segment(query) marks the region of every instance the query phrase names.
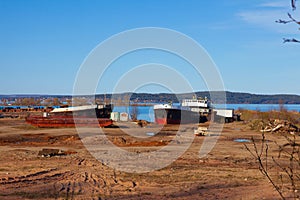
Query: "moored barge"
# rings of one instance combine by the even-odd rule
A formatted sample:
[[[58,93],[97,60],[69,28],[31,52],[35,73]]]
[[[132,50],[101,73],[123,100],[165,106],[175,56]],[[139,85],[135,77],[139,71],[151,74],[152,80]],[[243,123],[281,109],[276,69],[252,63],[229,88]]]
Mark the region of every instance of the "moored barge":
[[[55,108],[50,113],[46,113],[42,116],[29,116],[26,118],[26,122],[33,125],[32,126],[49,128],[54,127],[105,127],[110,125],[114,122],[110,119],[110,114],[113,108],[111,104],[106,105],[93,105],[81,106],[61,108]]]
[[[179,106],[176,106],[171,103],[167,104],[162,104],[154,105],[154,108],[155,122],[159,124],[178,124],[199,123],[208,121],[209,116],[210,118],[211,108],[210,103],[207,98],[201,99],[203,98],[194,98],[192,99],[184,99]]]

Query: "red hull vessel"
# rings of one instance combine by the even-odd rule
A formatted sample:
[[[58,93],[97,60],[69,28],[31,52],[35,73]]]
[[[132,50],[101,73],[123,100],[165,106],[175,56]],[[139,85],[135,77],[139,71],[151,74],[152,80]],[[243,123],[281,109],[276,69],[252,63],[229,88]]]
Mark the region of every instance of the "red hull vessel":
[[[158,124],[184,124],[204,122],[207,121],[207,117],[206,116],[202,116],[198,113],[186,110],[184,110],[173,108],[166,108],[162,109],[155,109],[154,114],[155,112],[155,122]]]
[[[159,104],[154,106],[154,108],[155,122],[159,124],[179,124],[200,123],[205,122],[208,120],[211,111],[210,104],[206,98],[204,99],[198,99],[194,98],[192,99],[184,99],[181,104],[180,106],[175,106],[170,103],[171,104]]]

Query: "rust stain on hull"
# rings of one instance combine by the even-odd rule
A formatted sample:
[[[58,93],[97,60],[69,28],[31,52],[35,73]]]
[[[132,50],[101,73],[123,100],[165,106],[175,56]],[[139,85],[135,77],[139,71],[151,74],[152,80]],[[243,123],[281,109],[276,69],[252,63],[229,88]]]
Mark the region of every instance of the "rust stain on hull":
[[[106,118],[98,118],[82,117],[74,119],[72,116],[67,116],[63,117],[59,116],[49,117],[31,116],[26,118],[26,122],[34,126],[44,128],[66,127],[105,127],[110,125],[114,122],[110,119]]]

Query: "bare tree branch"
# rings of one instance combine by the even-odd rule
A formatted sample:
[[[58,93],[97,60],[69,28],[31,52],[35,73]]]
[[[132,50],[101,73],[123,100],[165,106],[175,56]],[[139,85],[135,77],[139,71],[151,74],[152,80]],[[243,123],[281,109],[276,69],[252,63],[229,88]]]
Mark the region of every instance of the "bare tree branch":
[[[290,42],[300,43],[300,41],[294,38],[290,39],[283,38],[283,43]]]
[[[287,13],[287,14],[290,19],[291,20],[284,20],[280,19],[275,21],[276,23],[280,23],[285,24],[293,22],[297,24],[298,25],[300,25],[300,21],[298,21],[294,18],[293,17],[290,13]]]
[[[293,22],[297,24],[298,25],[300,25],[300,21],[298,21],[289,13],[287,13],[287,14],[290,19],[291,20],[284,20],[280,19],[275,21],[276,23],[287,24]],[[292,38],[293,39],[287,39],[283,38],[283,43],[290,42],[300,43],[300,41],[296,39]],[[296,0],[291,0],[291,6],[294,12],[295,9],[296,11]]]
[[[261,147],[261,151],[259,153],[259,151],[253,137],[251,138],[253,147],[254,147],[254,152],[250,150],[250,148],[246,145],[244,143],[244,145],[246,149],[257,161],[260,172],[267,178],[272,185],[275,190],[277,191],[281,198],[282,199],[284,200],[285,198],[281,190],[273,180],[269,174],[268,169],[267,159],[268,159],[267,153],[268,151],[268,146],[266,143],[266,141],[264,133],[262,133]],[[265,165],[262,159],[262,154],[264,150],[264,148],[266,152],[266,156]]]
[[[296,0],[291,0],[291,5],[294,11],[296,8]]]
[[[288,16],[291,20],[292,21],[299,25],[300,25],[300,22],[294,19],[290,13],[288,13]]]
[[[279,19],[279,20],[274,21],[277,23],[279,23],[286,24],[294,21],[290,20],[288,21]]]

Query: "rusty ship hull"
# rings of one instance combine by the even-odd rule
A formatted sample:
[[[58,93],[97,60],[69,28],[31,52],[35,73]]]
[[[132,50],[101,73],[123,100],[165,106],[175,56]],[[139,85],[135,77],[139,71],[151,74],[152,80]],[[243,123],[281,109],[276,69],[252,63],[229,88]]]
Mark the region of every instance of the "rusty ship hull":
[[[62,116],[60,117],[56,116],[44,117],[36,116],[26,117],[26,122],[34,126],[41,128],[45,128],[66,127],[106,127],[112,125],[113,121],[111,119],[107,118],[99,118],[79,117],[81,118],[76,117],[75,119],[71,116]]]
[[[48,113],[44,116],[29,116],[26,118],[26,122],[34,126],[42,128],[68,127],[106,127],[112,125],[113,121],[109,118],[112,111],[112,105],[108,105],[95,105],[83,106],[73,107],[59,108],[55,109]]]

